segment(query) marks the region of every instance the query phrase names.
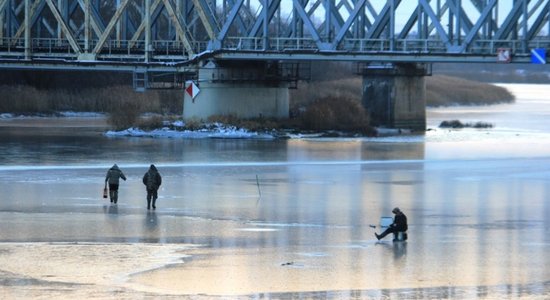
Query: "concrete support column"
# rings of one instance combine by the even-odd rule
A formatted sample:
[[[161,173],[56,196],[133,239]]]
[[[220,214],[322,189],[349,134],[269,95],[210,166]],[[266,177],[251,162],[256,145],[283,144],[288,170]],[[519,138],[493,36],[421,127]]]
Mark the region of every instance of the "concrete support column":
[[[425,75],[427,74],[425,65],[409,64],[401,64],[388,67],[368,67],[363,70],[363,104],[370,114],[371,123],[376,126],[382,126],[392,128],[396,128],[409,129],[417,131],[424,131],[426,128]]]
[[[199,77],[198,85],[199,91],[194,100],[188,92],[184,92],[183,116],[185,120],[192,119],[207,120],[209,116],[220,115],[232,115],[245,119],[262,117],[273,118],[289,118],[289,91],[286,83],[274,79],[266,80],[266,71],[263,66],[219,67],[209,63],[206,67],[200,68],[198,73]]]

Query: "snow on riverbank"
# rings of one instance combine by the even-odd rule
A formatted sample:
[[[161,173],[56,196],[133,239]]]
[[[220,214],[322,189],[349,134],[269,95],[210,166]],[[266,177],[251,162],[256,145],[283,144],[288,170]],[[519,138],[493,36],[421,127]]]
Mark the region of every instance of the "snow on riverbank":
[[[196,139],[207,138],[240,139],[273,139],[277,138],[273,134],[252,132],[245,129],[233,127],[234,126],[224,126],[221,124],[216,123],[203,129],[195,130],[186,130],[172,129],[168,127],[147,131],[136,128],[131,128],[120,131],[109,131],[105,133],[106,136],[115,137],[142,137],[165,138],[181,138]],[[183,125],[174,123],[173,125]],[[184,126],[176,126],[180,128]]]

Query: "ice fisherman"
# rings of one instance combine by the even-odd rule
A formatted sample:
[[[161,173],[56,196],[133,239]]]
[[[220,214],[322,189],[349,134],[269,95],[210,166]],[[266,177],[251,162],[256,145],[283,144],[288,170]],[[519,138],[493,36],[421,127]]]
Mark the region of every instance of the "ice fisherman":
[[[152,208],[156,210],[156,201],[158,197],[158,190],[162,182],[161,176],[154,164],[151,164],[149,170],[144,174],[143,179],[143,183],[146,187],[147,193],[147,209],[149,210],[151,207],[151,199],[152,201]]]
[[[116,164],[114,164],[108,171],[106,175],[105,182],[105,183],[109,185],[109,190],[110,202],[116,204],[118,200],[118,196],[119,180],[121,178],[125,181],[126,181],[126,177]]]
[[[403,232],[407,231],[408,227],[407,222],[407,218],[405,214],[397,207],[395,207],[392,211],[393,214],[395,214],[394,220],[392,224],[382,233],[379,236],[375,231],[375,235],[378,240],[380,240],[390,233],[394,233],[394,241],[396,241],[398,232]]]

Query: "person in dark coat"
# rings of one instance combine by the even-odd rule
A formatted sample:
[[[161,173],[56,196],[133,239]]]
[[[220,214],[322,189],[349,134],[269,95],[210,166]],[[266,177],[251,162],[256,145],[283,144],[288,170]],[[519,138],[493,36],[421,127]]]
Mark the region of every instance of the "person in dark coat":
[[[403,232],[407,231],[408,227],[407,222],[407,218],[405,214],[397,207],[395,207],[391,212],[395,214],[394,221],[383,233],[379,235],[375,233],[376,238],[379,240],[383,238],[387,235],[391,233],[395,234],[394,235],[394,241],[397,240],[397,233],[399,232]]]
[[[143,183],[146,187],[147,193],[147,209],[149,210],[151,206],[151,199],[152,201],[152,205],[153,209],[156,209],[156,201],[158,197],[158,193],[157,192],[162,182],[162,178],[157,169],[152,163],[149,169],[144,175],[143,178]]]
[[[108,171],[106,175],[105,182],[109,184],[109,190],[110,202],[116,204],[118,200],[118,196],[119,180],[121,178],[125,181],[126,181],[126,177],[116,164],[114,164]]]

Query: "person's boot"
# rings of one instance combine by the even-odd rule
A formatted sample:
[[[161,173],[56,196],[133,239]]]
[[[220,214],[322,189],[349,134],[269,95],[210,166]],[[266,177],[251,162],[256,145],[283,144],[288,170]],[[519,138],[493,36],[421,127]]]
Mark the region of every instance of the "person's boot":
[[[153,199],[153,205],[152,206],[155,211],[156,208],[156,204],[155,206],[156,202],[156,199]]]
[[[150,210],[150,201],[151,203],[150,199],[147,199],[147,210]]]

